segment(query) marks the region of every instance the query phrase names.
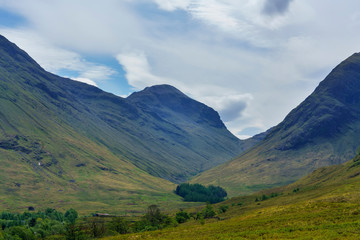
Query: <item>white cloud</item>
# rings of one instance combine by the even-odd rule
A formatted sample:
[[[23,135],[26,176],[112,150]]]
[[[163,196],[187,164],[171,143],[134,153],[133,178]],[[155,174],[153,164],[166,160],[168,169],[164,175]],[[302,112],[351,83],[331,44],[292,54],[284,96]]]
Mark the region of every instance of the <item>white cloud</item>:
[[[358,30],[360,24],[359,1],[349,0],[345,5],[342,1],[326,0],[275,0],[134,0],[128,1],[54,0],[50,2],[39,0],[1,0],[1,4],[28,19],[28,24],[22,34],[1,29],[1,33],[20,45],[44,67],[53,72],[63,69],[78,71],[78,78],[89,79],[96,83],[114,74],[111,68],[84,61],[82,55],[101,54],[116,57],[125,70],[128,82],[136,89],[141,89],[149,85],[164,83],[171,84],[198,100],[202,101],[218,110],[230,130],[236,134],[247,128],[256,128],[264,130],[280,122],[290,110],[300,103],[316,86],[335,65],[353,53],[359,51],[360,34]],[[265,4],[275,4],[275,14],[264,14]]]
[[[204,102],[216,109],[220,114],[222,118],[222,119],[225,123],[233,121],[238,119],[242,117],[247,108],[250,101],[253,100],[253,96],[250,94],[233,94],[235,95],[230,95],[210,96],[204,97],[202,98]]]
[[[173,11],[177,9],[186,9],[190,3],[192,1],[190,0],[154,0],[158,5],[161,9],[168,11]]]
[[[89,62],[82,58],[78,53],[64,49],[64,48],[57,47],[41,37],[33,31],[28,29],[10,29],[2,28],[0,31],[11,41],[16,43],[21,48],[26,50],[29,55],[33,58],[46,70],[57,74],[63,70],[78,71],[78,77],[72,77],[72,79],[87,83],[91,85],[97,86],[96,82],[100,82],[108,79],[112,75],[116,73],[116,71],[107,66],[99,65]]]
[[[202,1],[194,1],[190,3],[187,9],[195,18],[202,20],[211,25],[214,25],[226,31],[232,31],[237,30],[240,28],[244,29],[248,27],[246,23],[240,23],[237,19],[233,17],[231,13],[232,9],[230,5],[218,1],[212,0]]]
[[[123,67],[126,72],[126,77],[129,84],[139,90],[151,85],[156,85],[169,82],[167,79],[156,76],[152,74],[147,58],[143,52],[133,51],[134,52],[122,53],[117,55],[116,57],[118,61]]]
[[[116,74],[116,71],[106,66],[93,64],[87,62],[83,67],[78,70],[81,70],[80,78],[83,78],[92,79],[99,82],[102,81],[109,79],[112,75]]]
[[[292,0],[278,0],[274,1],[262,0],[189,0],[185,1],[169,0],[154,0],[161,9],[169,11],[180,10],[188,12],[193,18],[198,20],[211,27],[216,27],[220,30],[231,36],[259,47],[268,47],[278,43],[278,39],[266,37],[263,35],[268,33],[272,30],[277,29],[287,24],[289,20],[288,13]]]
[[[21,48],[26,50],[28,54],[36,60],[42,67],[51,72],[55,72],[61,69],[66,69],[77,70],[79,67],[79,65],[83,65],[80,55],[74,52],[55,47],[50,43],[31,30],[22,28],[23,29],[15,29],[1,28],[0,30],[10,41],[14,42]]]
[[[86,83],[90,85],[98,87],[97,86],[96,82],[95,82],[92,80],[87,78],[77,77],[75,78],[71,78],[74,80],[81,82]]]

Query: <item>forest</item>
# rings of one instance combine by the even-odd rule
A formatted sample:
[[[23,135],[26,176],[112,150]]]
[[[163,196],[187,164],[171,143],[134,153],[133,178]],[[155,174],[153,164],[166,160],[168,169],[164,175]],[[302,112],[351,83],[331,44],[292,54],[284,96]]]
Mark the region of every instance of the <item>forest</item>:
[[[190,213],[181,210],[170,216],[162,213],[157,205],[150,205],[143,216],[135,218],[129,218],[117,216],[113,216],[106,214],[94,214],[87,216],[80,217],[75,209],[70,209],[63,213],[54,209],[49,208],[43,211],[29,211],[22,213],[18,213],[2,212],[0,216],[0,223],[1,227],[0,234],[0,240],[18,240],[23,239],[27,240],[46,239],[71,240],[75,240],[100,238],[106,236],[114,236],[120,234],[133,233],[157,230],[169,227],[175,227],[179,224],[184,223],[192,218],[202,224],[204,223],[204,219],[216,217],[216,212],[211,204],[207,204],[201,211]],[[219,214],[227,210],[223,208],[219,208]]]
[[[222,188],[218,186],[215,186],[211,185],[207,187],[204,186],[200,184],[194,184],[184,183],[179,185],[178,185],[175,191],[176,194],[184,198],[184,201],[195,202],[202,202],[217,203],[225,200],[226,195],[227,197],[227,192]]]

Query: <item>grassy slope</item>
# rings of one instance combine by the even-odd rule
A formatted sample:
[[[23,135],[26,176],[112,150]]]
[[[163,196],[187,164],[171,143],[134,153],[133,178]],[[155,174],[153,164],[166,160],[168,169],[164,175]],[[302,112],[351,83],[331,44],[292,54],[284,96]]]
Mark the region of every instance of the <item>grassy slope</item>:
[[[197,222],[190,222],[175,228],[171,228],[159,231],[113,237],[105,239],[220,239],[360,239],[360,155],[356,158],[342,165],[320,168],[308,176],[290,185],[261,192],[248,196],[234,198],[215,206],[226,205],[230,206],[227,212],[221,215],[222,221],[212,220],[207,221],[205,225],[201,225]],[[254,198],[273,192],[281,193],[280,196],[255,203]],[[244,204],[238,207],[239,202]],[[297,192],[292,191],[299,188]]]
[[[224,186],[231,196],[242,194],[246,194],[269,187],[288,184],[302,177],[320,167],[343,163],[355,156],[356,149],[360,144],[360,107],[360,54],[354,54],[336,67],[307,99],[292,111],[288,115],[279,125],[271,129],[265,139],[253,149],[233,160],[196,176],[192,181],[204,184],[214,184]]]
[[[29,153],[15,149],[0,149],[2,167],[0,177],[2,183],[1,192],[1,205],[3,209],[20,209],[24,210],[26,206],[66,208],[75,207],[81,211],[86,212],[98,210],[117,212],[125,209],[127,204],[135,204],[131,210],[139,211],[136,204],[147,205],[155,201],[161,201],[165,202],[170,199],[179,202],[178,198],[170,193],[175,185],[167,181],[154,177],[136,167],[127,161],[115,155],[103,146],[96,143],[79,134],[69,126],[62,124],[56,125],[51,119],[44,121],[42,117],[37,117],[38,109],[32,113],[27,110],[28,115],[23,113],[16,105],[22,105],[18,100],[16,104],[12,104],[0,98],[0,105],[9,108],[6,112],[4,107],[1,111],[6,113],[6,121],[10,124],[2,124],[1,140],[16,140],[18,145],[33,151]],[[24,124],[16,124],[21,126],[25,129],[11,127],[11,123],[22,120]],[[34,128],[34,126],[43,126],[44,129]],[[19,136],[18,132],[27,133]]]
[[[310,144],[299,149],[290,151],[279,151],[274,149],[276,141],[266,142],[246,153],[239,158],[202,173],[192,179],[193,183],[211,184],[223,186],[228,192],[230,196],[234,196],[247,194],[264,189],[288,184],[304,176],[308,173],[320,167],[336,164],[339,164],[338,154],[345,149],[348,152],[343,155],[348,157],[348,159],[352,157],[358,145],[353,144],[352,141],[359,142],[360,130],[356,127],[360,125],[360,121],[354,124],[353,130],[338,138],[331,142],[325,140],[321,140],[315,145]]]
[[[132,157],[128,150],[138,146],[140,150],[145,149],[142,144],[137,145],[137,139],[125,134],[121,135],[100,119],[101,112],[113,107],[112,111],[125,118],[133,112],[124,110],[131,107],[121,99],[89,86],[66,79],[60,78],[45,72],[23,52],[10,45],[5,44],[5,50],[1,48],[0,89],[0,159],[1,163],[0,176],[0,210],[23,211],[29,206],[33,206],[37,209],[49,207],[60,209],[74,207],[84,214],[96,211],[104,212],[137,214],[143,212],[146,206],[155,203],[161,205],[166,209],[176,206],[187,206],[172,191],[175,185],[169,181],[155,177],[136,166],[128,159]],[[78,99],[74,99],[70,87],[80,95]],[[123,127],[135,128],[137,123],[129,124]],[[98,104],[91,111],[91,104]],[[57,85],[61,80],[63,89]],[[117,140],[120,147],[114,148]],[[10,57],[6,56],[7,52],[12,53]],[[89,101],[97,97],[98,101]],[[131,159],[140,159],[136,156]]]
[[[130,214],[142,212],[146,206],[154,203],[169,208],[188,205],[172,192],[175,186],[172,182],[182,181],[199,172],[232,158],[242,151],[242,143],[227,130],[214,110],[186,96],[172,86],[160,86],[149,88],[149,92],[158,99],[156,103],[157,111],[146,100],[146,91],[136,93],[136,99],[125,99],[102,91],[96,87],[56,76],[45,71],[29,56],[0,35],[0,162],[2,166],[0,178],[0,209],[23,210],[28,206],[65,208],[74,207],[84,213],[95,211],[122,213],[127,209]],[[171,103],[177,103],[177,108],[173,108]],[[161,99],[166,95],[169,99]],[[192,108],[186,108],[190,103]]]
[[[15,128],[23,127],[17,134],[27,135],[32,128],[42,131],[47,131],[68,126],[74,131],[97,144],[105,147],[115,155],[128,159],[131,163],[154,176],[160,177],[175,182],[181,182],[200,172],[231,159],[243,151],[243,142],[231,134],[222,123],[218,114],[212,109],[186,96],[176,89],[169,86],[157,86],[137,93],[126,99],[104,92],[97,88],[86,84],[59,77],[46,72],[24,52],[19,49],[4,38],[0,36],[0,87],[1,95],[4,100],[0,112],[0,125],[9,125],[6,119],[7,113],[15,105],[23,110],[12,124]],[[148,102],[149,91],[155,102]],[[15,132],[8,128],[5,134],[10,135]],[[31,124],[26,123],[31,118]],[[32,134],[38,134],[36,130]]]
[[[1,209],[17,210],[23,210],[30,205],[36,208],[53,207],[59,209],[73,207],[84,213],[96,211],[101,211],[124,214],[126,209],[130,214],[142,213],[145,206],[155,203],[161,204],[166,208],[180,205],[184,205],[179,198],[171,192],[176,185],[165,180],[155,177],[136,167],[127,160],[115,155],[104,146],[85,137],[66,124],[58,124],[50,118],[55,117],[49,111],[47,119],[37,116],[39,109],[32,111],[28,108],[25,114],[18,106],[24,105],[18,99],[15,104],[2,98],[0,104],[5,115],[1,116],[6,124],[1,125],[0,137],[2,144],[16,142],[10,149],[0,148],[0,153],[2,166],[0,176],[1,187],[0,192]],[[22,125],[18,123],[15,128],[12,123],[22,121]],[[18,145],[26,150],[17,150]],[[46,108],[40,110],[47,112]]]

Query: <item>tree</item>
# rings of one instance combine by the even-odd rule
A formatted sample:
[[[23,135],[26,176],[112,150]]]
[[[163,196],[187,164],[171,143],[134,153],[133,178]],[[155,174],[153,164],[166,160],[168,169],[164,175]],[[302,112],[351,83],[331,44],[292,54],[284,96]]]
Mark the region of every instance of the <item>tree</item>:
[[[67,221],[72,224],[76,223],[75,222],[78,217],[78,215],[77,211],[71,208],[72,209],[67,210],[64,216]]]
[[[212,205],[209,203],[208,202],[206,206],[201,212],[202,216],[205,218],[211,218],[215,216],[216,214],[214,210]]]
[[[102,237],[106,232],[106,227],[104,221],[102,221],[97,218],[91,218],[88,223],[89,231],[92,237],[97,238]]]
[[[154,230],[161,229],[168,226],[174,226],[178,223],[175,220],[166,215],[162,214],[161,213],[159,208],[155,205],[152,205],[148,207],[148,208],[145,215],[143,216],[141,221],[137,221],[134,225],[134,229],[136,232],[143,231],[149,231]]]
[[[36,218],[32,217],[31,218],[29,222],[29,225],[30,227],[34,227],[36,224]]]
[[[224,199],[227,195],[226,191],[222,188],[218,186],[215,186],[211,185],[207,187],[204,186],[200,184],[194,184],[184,183],[179,185],[178,185],[175,191],[176,194],[184,198],[184,201],[202,202],[206,202],[215,203],[223,201]]]
[[[26,227],[20,226],[16,226],[6,229],[6,235],[10,235],[11,237],[7,237],[4,239],[9,239],[7,238],[13,239],[17,239],[17,236],[19,239],[26,240],[35,240],[35,236],[34,235],[30,230],[25,228]],[[14,238],[11,238],[12,236]]]
[[[124,219],[125,218],[118,217],[114,217],[110,223],[110,229],[119,233],[122,234],[130,233],[130,222]]]
[[[158,209],[157,205],[150,205],[147,210],[147,212],[144,217],[147,221],[149,221],[152,226],[158,225],[161,221],[162,219],[162,215],[159,208]]]
[[[66,226],[66,230],[65,234],[66,240],[82,240],[89,239],[84,233],[80,227],[79,225],[73,224],[67,224]]]
[[[190,219],[190,217],[188,213],[183,211],[182,209],[180,212],[177,212],[175,218],[178,223],[183,223]]]

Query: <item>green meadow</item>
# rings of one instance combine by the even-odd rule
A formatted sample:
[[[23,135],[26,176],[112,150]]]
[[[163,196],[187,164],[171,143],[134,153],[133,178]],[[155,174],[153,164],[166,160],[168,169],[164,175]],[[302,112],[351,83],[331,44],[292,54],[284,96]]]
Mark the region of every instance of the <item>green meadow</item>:
[[[215,204],[213,208],[218,209],[225,204],[229,208],[225,213],[219,214],[217,219],[207,219],[203,222],[192,220],[177,227],[150,232],[122,235],[104,238],[108,240],[125,239],[250,239],[359,239],[360,235],[360,155],[354,159],[342,165],[328,167],[317,170],[308,176],[288,186],[268,190],[244,197],[236,197],[222,203]],[[199,211],[199,209],[192,208],[189,212]],[[262,200],[263,196],[267,196],[266,200]]]

